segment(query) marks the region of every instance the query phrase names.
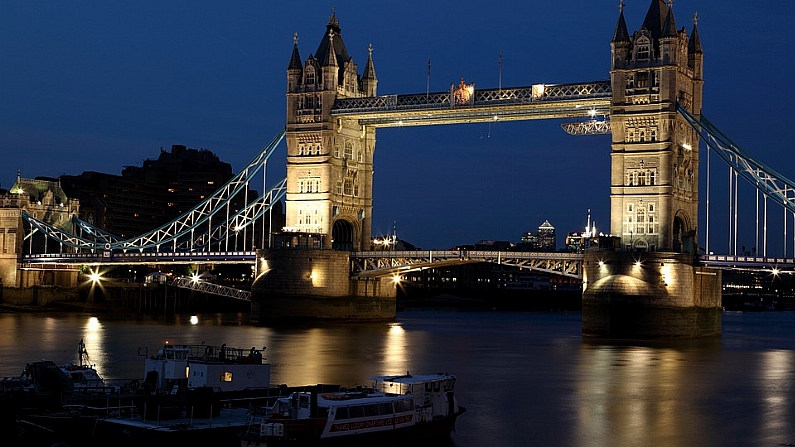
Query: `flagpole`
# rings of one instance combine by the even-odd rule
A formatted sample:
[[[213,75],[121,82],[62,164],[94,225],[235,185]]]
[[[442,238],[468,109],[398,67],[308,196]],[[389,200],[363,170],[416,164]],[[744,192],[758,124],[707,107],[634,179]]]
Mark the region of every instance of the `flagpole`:
[[[502,53],[500,50],[498,63],[499,71],[498,86],[498,90],[502,91],[501,90],[501,75],[503,63]]]
[[[429,56],[428,60],[427,73],[426,93],[426,103],[429,96],[430,74],[431,76],[431,60]]]

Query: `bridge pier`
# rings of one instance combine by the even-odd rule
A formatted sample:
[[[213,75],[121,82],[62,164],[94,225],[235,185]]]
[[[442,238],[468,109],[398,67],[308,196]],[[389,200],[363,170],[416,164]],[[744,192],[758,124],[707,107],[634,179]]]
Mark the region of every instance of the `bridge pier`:
[[[261,323],[295,320],[350,320],[393,321],[396,315],[396,287],[391,278],[353,279],[350,274],[350,252],[318,249],[276,249],[257,251],[256,278],[252,285],[251,304],[251,320]]]
[[[721,293],[721,271],[694,265],[693,255],[667,252],[592,251],[585,253],[583,274],[584,288],[582,306],[582,336],[631,339],[672,338],[694,338],[720,336],[722,320]]]

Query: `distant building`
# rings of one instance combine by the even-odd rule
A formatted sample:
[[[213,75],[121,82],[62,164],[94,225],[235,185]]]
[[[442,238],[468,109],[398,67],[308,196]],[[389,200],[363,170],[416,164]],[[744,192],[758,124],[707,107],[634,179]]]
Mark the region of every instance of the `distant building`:
[[[514,246],[514,244],[508,241],[482,240],[474,245],[474,250],[481,251],[506,251],[511,250]]]
[[[162,150],[158,158],[144,160],[142,167],[126,166],[120,176],[88,171],[76,176],[65,175],[60,178],[61,184],[70,197],[79,198],[81,205],[81,219],[122,238],[131,238],[148,232],[177,218],[211,195],[233,177],[232,167],[229,163],[223,162],[213,153],[205,149],[189,149],[182,145],[173,145],[170,152]],[[251,202],[259,195],[252,191],[247,194],[243,193],[233,199],[229,212],[234,213],[245,207],[246,199]],[[283,227],[282,207],[277,205],[274,212],[279,215],[273,222],[273,228]],[[262,231],[259,227],[251,231]]]
[[[569,232],[566,237],[565,242],[566,250],[570,252],[581,252],[584,248],[584,232]]]
[[[542,251],[556,251],[557,247],[555,229],[548,220],[545,220],[538,229],[538,239],[539,249]]]
[[[557,247],[556,240],[555,229],[547,219],[538,228],[538,233],[528,232],[522,234],[521,243],[516,246],[516,251],[556,251]]]

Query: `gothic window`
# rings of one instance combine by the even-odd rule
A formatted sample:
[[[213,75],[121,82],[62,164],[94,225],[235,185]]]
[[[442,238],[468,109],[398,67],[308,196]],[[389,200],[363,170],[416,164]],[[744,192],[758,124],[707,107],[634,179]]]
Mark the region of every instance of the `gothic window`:
[[[653,216],[649,216],[648,219],[648,232],[649,234],[653,234],[655,233],[654,226],[654,218]]]
[[[344,181],[344,187],[343,194],[346,195],[352,195],[353,191],[353,180],[350,178],[346,178]]]
[[[363,150],[358,150],[357,153],[357,161],[361,163],[362,161],[363,163]]]
[[[656,172],[655,170],[651,170],[649,173],[649,184],[650,186],[654,186],[656,182]],[[650,212],[654,210],[650,208]],[[652,207],[652,205],[648,205],[651,207]]]
[[[628,204],[627,207],[627,212],[632,213],[633,211],[633,204]]]
[[[352,160],[353,156],[353,150],[352,143],[348,142],[345,143],[344,158],[347,160]]]
[[[654,204],[649,204],[648,207],[648,211],[650,212],[654,212],[655,206],[654,208]]]
[[[353,195],[356,197],[360,196],[359,195],[359,191],[360,191],[358,182],[359,181],[355,182],[353,188],[354,188]]]
[[[340,156],[340,147],[337,145],[335,145],[334,148],[334,156],[335,158],[339,158]]]
[[[648,38],[643,37],[638,40],[636,48],[636,59],[641,60],[646,60],[650,59],[651,54],[650,53],[650,42]]]
[[[657,141],[657,129],[654,127],[653,126],[650,130],[650,141],[654,142]]]
[[[307,67],[305,71],[305,76],[306,79],[304,84],[311,85],[315,84],[315,76],[314,69],[310,67]]]
[[[342,194],[343,192],[342,181],[338,180],[336,183],[336,187],[335,190],[336,194]]]

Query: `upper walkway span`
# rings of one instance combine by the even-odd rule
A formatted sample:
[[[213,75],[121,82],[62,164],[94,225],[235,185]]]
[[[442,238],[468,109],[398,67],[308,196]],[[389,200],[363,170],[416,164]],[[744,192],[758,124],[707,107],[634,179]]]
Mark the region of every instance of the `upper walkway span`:
[[[527,87],[475,90],[474,85],[466,85],[462,82],[460,86],[449,91],[424,94],[390,95],[343,99],[337,99],[331,112],[332,117],[357,120],[360,125],[375,127],[392,127],[542,119],[582,118],[609,115],[612,92],[610,81],[600,81],[585,83],[551,85],[539,84]]]

